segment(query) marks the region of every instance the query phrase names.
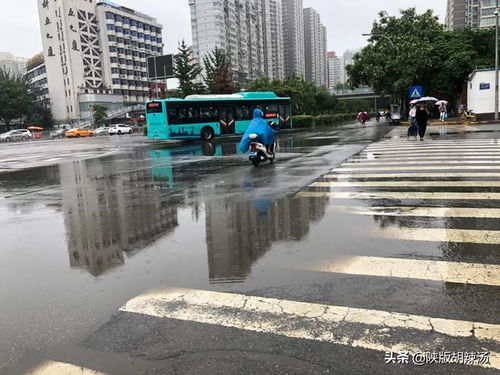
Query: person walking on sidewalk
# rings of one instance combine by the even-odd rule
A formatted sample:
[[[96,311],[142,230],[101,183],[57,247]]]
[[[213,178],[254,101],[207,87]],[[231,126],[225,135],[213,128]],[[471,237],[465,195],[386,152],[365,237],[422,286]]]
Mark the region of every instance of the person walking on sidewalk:
[[[417,108],[416,115],[415,117],[418,128],[420,139],[423,142],[424,138],[426,131],[428,121],[429,117],[430,114],[426,104],[421,104],[419,108]]]
[[[441,103],[439,107],[440,117],[441,122],[445,122],[445,120],[447,117],[447,108],[445,103]]]

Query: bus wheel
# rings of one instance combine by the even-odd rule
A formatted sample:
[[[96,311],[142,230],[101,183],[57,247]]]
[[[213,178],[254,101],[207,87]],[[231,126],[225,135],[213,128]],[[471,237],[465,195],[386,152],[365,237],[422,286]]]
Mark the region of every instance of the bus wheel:
[[[210,127],[204,127],[201,131],[201,139],[206,141],[211,140],[214,136],[214,132],[212,128]]]

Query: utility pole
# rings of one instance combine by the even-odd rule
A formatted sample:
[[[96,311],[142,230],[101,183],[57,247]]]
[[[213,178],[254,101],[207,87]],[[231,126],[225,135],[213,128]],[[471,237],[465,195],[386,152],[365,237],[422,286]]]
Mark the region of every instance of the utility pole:
[[[497,120],[499,119],[499,46],[498,42],[499,34],[499,0],[496,0],[495,19],[496,19],[495,26],[495,94],[494,119]]]

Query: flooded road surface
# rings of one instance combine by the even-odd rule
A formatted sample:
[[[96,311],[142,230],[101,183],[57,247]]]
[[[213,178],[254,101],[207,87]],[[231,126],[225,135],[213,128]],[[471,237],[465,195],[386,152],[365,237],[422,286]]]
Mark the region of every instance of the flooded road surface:
[[[0,174],[0,333],[0,373],[21,374],[44,364],[32,373],[56,373],[57,366],[74,366],[84,373],[115,374],[308,373],[414,373],[416,367],[402,363],[384,364],[387,349],[491,353],[490,360],[499,367],[499,275],[500,165],[495,163],[500,147],[485,135],[443,136],[418,145],[388,138],[373,144],[389,130],[382,125],[282,135],[277,163],[254,168],[244,155],[236,153],[236,143],[197,144],[173,148],[150,147],[132,142],[102,156]],[[467,366],[451,364],[425,366],[423,373],[495,373],[481,362]],[[402,159],[415,154],[433,163],[420,170]],[[466,156],[484,157],[477,164],[465,164]],[[465,173],[484,173],[479,178]]]

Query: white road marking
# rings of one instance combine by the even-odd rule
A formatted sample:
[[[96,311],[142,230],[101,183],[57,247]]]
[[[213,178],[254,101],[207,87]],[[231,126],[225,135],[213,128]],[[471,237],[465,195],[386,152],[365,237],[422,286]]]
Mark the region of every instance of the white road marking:
[[[351,160],[340,165],[345,166],[365,166],[388,165],[424,165],[449,164],[453,165],[458,164],[478,164],[495,165],[500,164],[500,161],[490,160],[476,160],[472,161],[468,160],[442,160],[438,161],[434,160],[415,160],[415,159],[407,161],[391,161],[371,160],[373,161],[363,160],[349,159]]]
[[[427,150],[423,149],[413,150],[408,149],[402,150],[393,150],[387,151],[383,150],[379,151],[373,151],[365,150],[360,153],[364,154],[385,155],[420,155],[451,154],[455,154],[460,155],[465,153],[468,154],[500,155],[500,148],[493,150],[475,149],[471,149],[457,148],[456,150],[448,149],[432,149]]]
[[[465,187],[500,187],[500,181],[437,181],[407,180],[403,181],[400,180],[396,181],[379,181],[347,182],[349,181],[339,182],[335,181],[329,182],[315,182],[308,186],[315,187],[330,187],[334,188],[349,187],[405,187],[409,188],[418,187],[458,187],[456,188]]]
[[[97,371],[67,363],[57,362],[52,361],[48,361],[35,368],[27,372],[25,375],[106,375],[105,373]]]
[[[433,156],[418,156],[418,160],[423,161],[430,160],[434,161],[449,160],[483,160],[487,161],[500,159],[500,156],[491,156],[461,155],[444,155],[442,156],[438,155]],[[386,156],[386,157],[381,156],[365,157],[354,157],[348,160],[357,162],[359,161],[368,162],[374,162],[386,160],[393,161],[415,161],[417,158],[404,154],[407,156],[403,157]]]
[[[389,146],[381,147],[366,147],[365,150],[370,152],[375,151],[385,151],[404,150],[402,151],[411,150],[425,150],[448,149],[473,149],[482,150],[486,149],[491,150],[500,150],[500,145],[487,145],[483,144],[469,145],[465,144],[461,145],[460,144],[454,145],[446,145],[424,144],[416,144],[414,145],[405,145],[397,147],[387,147]]]
[[[500,218],[500,209],[494,208],[486,208],[434,207],[400,206],[391,207],[385,206],[374,206],[370,207],[352,206],[331,206],[332,210],[353,214],[371,216],[390,216],[413,217],[424,217],[447,218]]]
[[[418,199],[441,200],[500,200],[500,193],[466,193],[444,192],[377,192],[326,192],[302,191],[297,193],[297,197],[310,198],[350,199]]]
[[[452,166],[424,166],[392,167],[370,167],[350,168],[346,168],[342,167],[333,169],[332,171],[337,172],[344,172],[367,171],[395,171],[399,170],[403,171],[408,170],[500,170],[500,166],[464,166],[460,165],[456,166],[454,165]]]
[[[375,174],[330,174],[322,176],[325,179],[367,179],[374,178],[372,179],[414,178],[483,178],[483,177],[487,178],[500,177],[500,173],[477,173],[471,172],[449,173],[443,173],[435,172],[433,173],[413,173]]]
[[[444,242],[479,244],[491,244],[496,245],[500,244],[500,231],[481,230],[457,229],[429,228],[406,228],[389,227],[385,228],[378,228],[373,234],[384,238],[391,239],[415,241]]]
[[[439,261],[409,259],[376,257],[362,256],[345,256],[335,258],[332,262],[306,265],[299,268],[315,271],[358,275],[405,278],[478,285],[500,286],[500,265],[495,265],[475,263],[466,263]]]
[[[198,290],[185,290],[181,289],[154,293],[137,297],[127,302],[120,310],[126,312],[151,316],[234,328],[243,330],[277,335],[294,338],[324,342],[381,351],[396,350],[408,350],[412,352],[421,352],[435,345],[435,338],[429,337],[429,333],[435,332],[452,337],[469,337],[483,342],[500,342],[500,325],[468,321],[445,319],[393,312],[301,302],[277,299]],[[420,344],[399,341],[388,345],[386,330],[392,328],[417,330],[428,334],[419,337]],[[335,328],[347,324],[366,324],[365,330],[355,336],[344,334]],[[489,367],[500,368],[500,353],[490,352],[490,362]]]

